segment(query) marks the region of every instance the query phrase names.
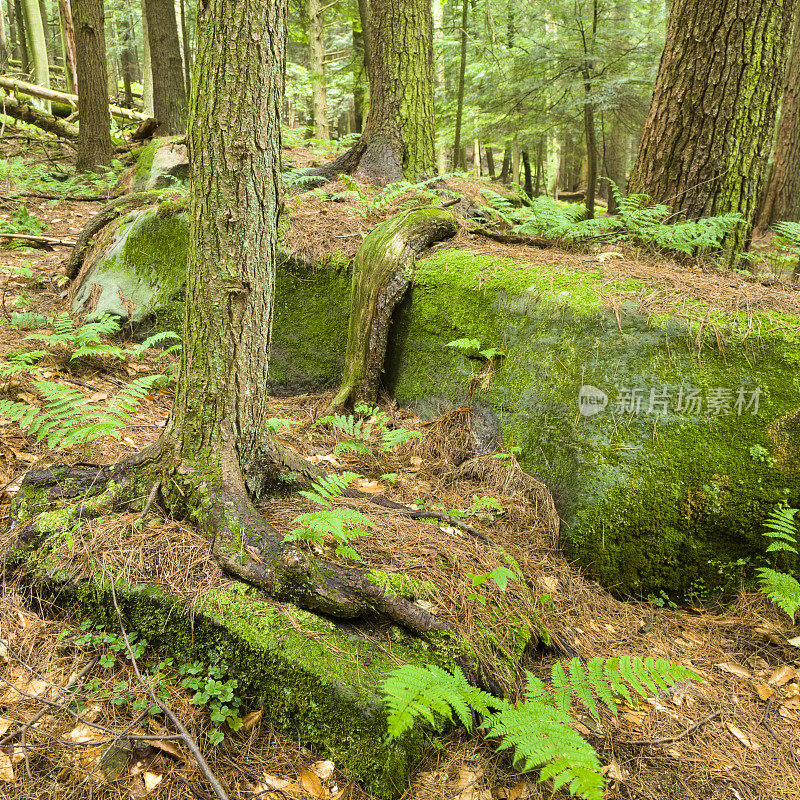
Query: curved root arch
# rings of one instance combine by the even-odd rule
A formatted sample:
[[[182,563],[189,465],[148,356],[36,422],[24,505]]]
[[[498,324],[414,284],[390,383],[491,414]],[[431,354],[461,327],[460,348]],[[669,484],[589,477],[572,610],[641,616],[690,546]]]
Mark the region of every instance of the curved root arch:
[[[434,243],[454,236],[457,231],[457,222],[452,214],[442,208],[426,208],[403,213],[378,226],[367,235],[356,257],[353,272],[349,329],[342,385],[329,410],[338,411],[357,402],[373,402],[376,398],[386,353],[388,334],[392,313],[412,280],[416,257]]]

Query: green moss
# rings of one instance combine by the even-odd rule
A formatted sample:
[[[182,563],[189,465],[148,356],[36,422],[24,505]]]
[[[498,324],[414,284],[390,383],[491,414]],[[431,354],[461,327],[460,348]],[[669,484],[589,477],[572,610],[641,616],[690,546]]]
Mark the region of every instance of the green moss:
[[[562,540],[589,573],[620,593],[645,593],[663,588],[681,594],[699,579],[712,588],[725,584],[718,565],[763,553],[760,525],[767,512],[779,501],[800,502],[797,461],[798,347],[793,331],[783,331],[778,314],[762,312],[759,334],[744,335],[743,322],[734,314],[719,320],[724,352],[701,336],[702,349],[698,349],[695,327],[673,317],[650,321],[623,299],[614,311],[602,303],[604,293],[637,289],[629,280],[613,286],[596,276],[446,250],[419,265],[416,287],[398,311],[386,382],[398,399],[431,416],[449,403],[464,403],[476,363],[445,345],[455,338],[473,338],[505,352],[487,389],[475,393],[471,401],[492,408],[502,426],[506,447],[522,447],[521,463],[552,488],[563,519]],[[758,415],[693,415],[675,412],[674,403],[682,385],[700,388],[708,397],[716,387],[731,391],[733,404],[740,387],[762,390]],[[673,394],[671,413],[630,415],[614,407],[624,388],[641,390],[646,412],[650,389]],[[579,414],[578,392],[587,383],[609,394],[609,409],[594,417]],[[772,457],[757,462],[750,455],[752,446],[766,449]]]
[[[141,150],[138,157],[134,174],[134,188],[144,188],[149,178],[156,150],[162,145],[164,139],[154,138],[144,147]]]
[[[421,581],[402,573],[392,573],[379,570],[372,570],[367,575],[368,580],[383,589],[390,596],[399,596],[414,600],[428,598],[436,592],[436,587],[428,581]]]
[[[131,586],[119,580],[114,584],[127,633],[135,632],[152,647],[168,651],[178,663],[215,661],[229,666],[238,679],[240,695],[267,709],[270,724],[330,758],[351,778],[362,782],[366,790],[381,798],[396,798],[407,789],[412,769],[422,753],[424,742],[420,727],[391,745],[385,746],[386,716],[377,690],[382,679],[399,663],[439,663],[452,669],[453,659],[442,655],[446,648],[438,642],[424,644],[397,631],[393,642],[377,643],[354,632],[346,633],[327,620],[294,607],[264,600],[255,589],[238,584],[207,596],[190,613],[184,601],[170,595],[158,586]],[[60,605],[73,607],[111,632],[119,628],[107,583],[100,580],[79,580],[61,575],[51,565],[49,579],[42,574],[32,584],[40,595],[48,592],[57,596]]]

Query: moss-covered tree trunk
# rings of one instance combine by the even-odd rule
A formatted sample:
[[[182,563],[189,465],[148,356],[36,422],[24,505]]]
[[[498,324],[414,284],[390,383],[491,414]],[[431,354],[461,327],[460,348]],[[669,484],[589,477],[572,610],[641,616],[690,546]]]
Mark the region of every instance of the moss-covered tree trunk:
[[[153,113],[158,125],[155,136],[163,136],[182,133],[186,130],[187,99],[184,77],[184,68],[174,2],[170,0],[144,0],[152,82]]]
[[[418,180],[435,174],[433,95],[433,33],[430,0],[371,0],[368,21],[362,19],[368,60],[370,91],[369,111],[361,138],[351,150],[313,173],[324,179],[334,178],[343,172],[360,175],[378,184],[384,184],[401,180]]]
[[[84,171],[92,170],[97,166],[110,164],[113,150],[110,129],[109,101],[107,91],[106,52],[103,0],[71,0],[72,17],[75,21],[75,36],[79,121],[77,168]]]
[[[654,94],[636,165],[629,184],[630,191],[647,194],[691,219],[733,212],[741,213],[744,221],[731,235],[726,244],[732,260],[746,247],[762,185],[774,129],[795,0],[674,0]]]
[[[783,95],[780,120],[769,179],[760,204],[753,235],[762,236],[773,223],[784,220],[800,222],[800,3],[797,3],[790,56]]]

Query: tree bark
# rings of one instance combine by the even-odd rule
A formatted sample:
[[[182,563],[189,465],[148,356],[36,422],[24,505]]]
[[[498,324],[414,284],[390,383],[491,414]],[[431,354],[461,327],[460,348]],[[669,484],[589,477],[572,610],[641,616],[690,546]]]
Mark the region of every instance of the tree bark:
[[[323,5],[321,0],[308,0],[309,30],[308,34],[309,44],[309,69],[312,92],[312,115],[315,139],[330,140],[330,124],[328,115],[325,67],[325,29]]]
[[[501,183],[506,184],[509,182],[511,167],[512,155],[512,151],[510,147],[506,147],[504,151],[501,171],[498,179]]]
[[[133,28],[129,16],[125,12],[120,22],[119,30],[122,47],[120,55],[121,71],[123,83],[124,101],[126,107],[133,108],[133,100],[132,85],[136,77],[138,59],[136,54]]]
[[[767,185],[762,197],[753,232],[754,237],[762,237],[771,225],[778,221],[800,221],[800,4],[798,4],[793,29],[791,49],[781,107],[781,113],[773,156],[773,161]]]
[[[62,30],[65,58],[65,67],[68,78],[68,84],[72,92],[77,92],[77,60],[74,25],[72,15],[71,8],[69,0],[59,0],[59,6],[62,23]]]
[[[489,145],[485,145],[485,151],[487,159],[487,167],[489,178],[493,180],[496,178],[494,157],[493,146]]]
[[[71,0],[73,17],[77,21],[76,38],[79,126],[77,170],[88,171],[98,166],[110,166],[113,149],[110,133],[110,119],[107,89],[106,58],[103,0]]]
[[[50,114],[46,114],[37,110],[26,104],[20,102],[14,97],[7,95],[0,95],[0,112],[6,113],[13,118],[31,124],[70,142],[77,142],[78,136],[78,130],[73,126],[64,122]]]
[[[364,116],[367,106],[366,77],[368,69],[366,51],[364,45],[365,37],[360,25],[354,21],[352,29],[353,45],[353,51],[359,65],[354,78],[353,87],[353,123],[354,131],[360,134],[363,130]]]
[[[163,136],[182,133],[186,130],[187,99],[185,87],[184,70],[174,2],[170,0],[144,0],[146,14],[153,87],[153,114],[158,123],[155,136]]]
[[[0,70],[5,70],[9,57],[9,48],[6,33],[5,18],[2,2],[0,2]]]
[[[149,117],[154,117],[152,67],[150,53],[149,35],[145,5],[145,0],[140,0],[142,32],[142,77],[143,95],[142,100],[144,113]]]
[[[524,190],[527,196],[533,198],[533,186],[532,175],[529,152],[527,148],[523,148],[521,152],[523,165],[524,177]]]
[[[22,5],[22,0],[13,0],[14,15],[17,25],[18,42],[20,50],[20,54],[21,70],[24,75],[30,75],[31,71],[30,66],[30,61],[27,28],[25,20],[25,15]]]
[[[465,80],[467,49],[468,0],[462,0],[460,59],[457,95],[455,130],[453,152],[454,171],[466,171],[461,144],[461,135],[465,86]]]
[[[369,14],[369,21],[365,27],[365,46],[369,64],[370,94],[369,110],[363,133],[358,143],[349,151],[330,163],[307,174],[324,180],[332,179],[342,173],[356,174],[381,185],[402,180],[416,181],[434,175],[435,169],[433,94],[433,38],[430,0],[371,0]]]
[[[47,50],[43,24],[38,0],[22,0],[22,8],[25,21],[25,27],[28,49],[33,68],[33,80],[38,85],[49,88],[50,84]],[[36,100],[33,105],[46,113],[50,113],[50,102],[45,100]]]
[[[674,0],[649,116],[629,186],[631,192],[644,193],[692,220],[736,211],[744,220],[728,237],[725,246],[731,264],[746,247],[767,165],[781,88],[795,2],[789,0]]]

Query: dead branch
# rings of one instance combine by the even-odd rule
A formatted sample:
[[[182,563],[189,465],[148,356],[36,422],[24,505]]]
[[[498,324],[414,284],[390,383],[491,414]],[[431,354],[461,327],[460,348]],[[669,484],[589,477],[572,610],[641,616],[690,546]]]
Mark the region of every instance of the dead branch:
[[[77,242],[72,239],[65,239],[48,236],[23,233],[10,233],[0,232],[0,239],[17,240],[22,240],[52,248],[54,246],[74,246]]]
[[[62,121],[52,115],[37,111],[30,106],[17,100],[9,95],[0,94],[0,112],[20,121],[33,125],[55,135],[71,144],[77,142],[78,134],[77,128]]]
[[[681,740],[696,730],[700,727],[716,717],[720,716],[721,711],[717,711],[695,723],[681,733],[673,736],[656,739],[646,739],[632,740],[625,743],[629,745],[654,745],[670,743]]]
[[[486,237],[502,243],[524,245],[541,248],[549,248],[554,246],[554,242],[542,237],[532,237],[509,234],[491,230],[480,226],[475,226],[467,229],[469,233]]]

